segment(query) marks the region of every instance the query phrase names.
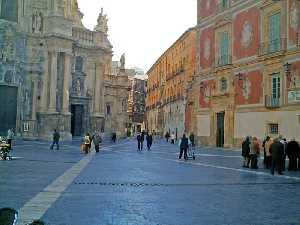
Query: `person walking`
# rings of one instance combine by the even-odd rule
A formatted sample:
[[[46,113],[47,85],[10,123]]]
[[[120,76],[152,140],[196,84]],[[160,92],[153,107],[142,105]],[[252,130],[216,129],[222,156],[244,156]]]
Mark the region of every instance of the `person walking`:
[[[13,128],[12,128],[8,130],[7,133],[7,144],[10,146],[8,147],[10,151],[12,148],[12,141],[14,137],[14,135]]]
[[[270,148],[270,149],[272,156],[272,161],[271,174],[274,175],[274,173],[275,169],[276,169],[279,175],[283,175],[282,170],[283,163],[282,163],[284,152],[284,145],[280,142],[280,138],[276,138],[272,144]]]
[[[50,149],[53,150],[54,146],[55,144],[56,146],[56,150],[59,150],[59,144],[60,136],[59,132],[55,129],[53,135],[53,141],[51,146]]]
[[[298,149],[300,148],[298,142],[295,141],[295,139],[293,139],[289,142],[288,143],[286,149],[286,153],[288,157],[289,161],[288,170],[291,171],[296,171],[297,169],[297,161],[298,155],[297,155],[300,150]]]
[[[266,169],[270,169],[272,165],[272,157],[271,153],[270,148],[273,142],[273,139],[268,136],[267,137],[265,141],[265,148],[264,146],[266,156],[265,159],[265,165]]]
[[[175,144],[175,140],[176,136],[175,136],[174,132],[172,132],[171,137],[171,144]]]
[[[113,132],[112,135],[112,142],[115,143],[116,143],[117,136],[115,132]]]
[[[193,133],[191,133],[189,137],[189,139],[193,148],[195,145],[195,137]]]
[[[141,149],[141,137],[142,139],[141,133],[138,133],[137,137],[138,147],[138,151],[141,151],[142,147]]]
[[[242,149],[243,163],[243,167],[249,168],[250,158],[250,138],[248,135],[243,142],[242,145]]]
[[[187,155],[187,151],[189,146],[189,141],[185,134],[183,134],[183,137],[181,139],[179,144],[180,148],[180,152],[179,159],[181,159],[184,152],[184,159],[186,160],[188,159]]]
[[[250,149],[251,168],[252,169],[258,169],[258,159],[260,152],[260,148],[258,140],[256,137],[253,137],[251,142]]]
[[[283,163],[282,168],[283,171],[285,171],[286,167],[286,161],[287,155],[286,151],[287,143],[286,139],[281,136],[278,138],[280,138],[280,142],[283,144],[284,150],[283,158],[282,163]]]
[[[152,134],[147,133],[146,139],[147,143],[147,147],[148,151],[150,151],[152,146],[153,141],[153,137]]]
[[[101,137],[99,133],[100,132],[95,132],[95,133],[92,138],[92,140],[94,144],[96,153],[99,153],[100,149],[100,144],[102,141]]]
[[[165,136],[166,142],[169,142],[170,135],[169,132],[166,132]]]
[[[84,137],[84,142],[83,147],[84,147],[83,149],[85,154],[88,154],[90,152],[91,146],[91,138],[89,133],[87,133]]]

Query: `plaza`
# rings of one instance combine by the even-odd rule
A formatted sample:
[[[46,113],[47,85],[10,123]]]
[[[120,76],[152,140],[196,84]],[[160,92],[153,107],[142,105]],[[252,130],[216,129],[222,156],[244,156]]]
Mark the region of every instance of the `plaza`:
[[[299,203],[300,195],[300,173],[286,171],[283,176],[272,176],[268,170],[264,170],[261,162],[257,171],[241,168],[241,161],[240,152],[235,150],[225,150],[218,148],[201,148],[196,151],[196,160],[183,161],[178,159],[178,146],[169,144],[162,140],[155,140],[154,145],[151,151],[137,152],[136,140],[126,139],[113,145],[108,142],[104,143],[99,154],[92,153],[86,156],[80,153],[79,146],[79,141],[66,142],[61,144],[61,151],[49,151],[49,142],[17,142],[13,152],[14,159],[10,161],[0,161],[1,178],[0,183],[0,207],[12,207],[18,210],[20,224],[39,218],[52,225],[156,225],[266,225],[295,225],[300,223]]]

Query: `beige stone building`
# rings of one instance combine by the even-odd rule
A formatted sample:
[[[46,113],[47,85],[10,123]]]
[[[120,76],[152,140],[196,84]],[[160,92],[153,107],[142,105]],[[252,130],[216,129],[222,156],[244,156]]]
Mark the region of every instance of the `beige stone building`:
[[[97,25],[93,31],[86,29],[81,22],[83,15],[80,11],[76,0],[42,0],[38,1],[32,0],[0,0],[0,43],[1,47],[0,62],[0,101],[6,106],[0,108],[0,133],[5,133],[8,128],[15,128],[18,135],[25,137],[32,137],[49,138],[54,129],[59,129],[63,138],[69,139],[73,136],[80,136],[87,132],[92,132],[96,130],[124,134],[127,115],[126,106],[121,106],[127,101],[128,79],[123,71],[125,70],[124,59],[122,63],[121,68],[117,74],[112,73],[112,46],[108,39],[107,16],[101,11],[98,18]]]

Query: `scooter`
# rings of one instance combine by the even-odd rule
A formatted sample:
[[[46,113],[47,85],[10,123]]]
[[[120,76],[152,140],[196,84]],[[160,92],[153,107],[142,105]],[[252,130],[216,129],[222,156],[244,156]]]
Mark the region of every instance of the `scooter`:
[[[12,160],[12,157],[9,155],[10,151],[10,146],[5,138],[1,137],[0,138],[0,158],[3,160]]]

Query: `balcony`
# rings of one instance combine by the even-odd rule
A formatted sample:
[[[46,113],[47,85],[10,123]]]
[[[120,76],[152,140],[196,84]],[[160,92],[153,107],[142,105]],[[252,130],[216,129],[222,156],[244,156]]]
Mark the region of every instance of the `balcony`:
[[[72,35],[74,39],[80,43],[88,45],[90,45],[94,44],[94,33],[91,31],[85,29],[79,28],[72,28]]]
[[[274,98],[271,96],[266,95],[265,98],[265,107],[268,108],[272,109],[276,108],[280,108],[281,104],[281,99],[279,98]]]
[[[231,6],[230,0],[221,0],[221,3],[218,4],[217,12],[218,14],[223,12],[230,8]]]
[[[231,65],[232,63],[232,57],[229,55],[222,55],[224,56],[220,56],[218,59],[217,66],[220,67],[228,65]]]
[[[270,54],[281,52],[286,50],[286,45],[287,41],[286,38],[280,38],[282,39],[277,39],[267,42],[263,43],[260,45],[259,54],[260,56]]]

